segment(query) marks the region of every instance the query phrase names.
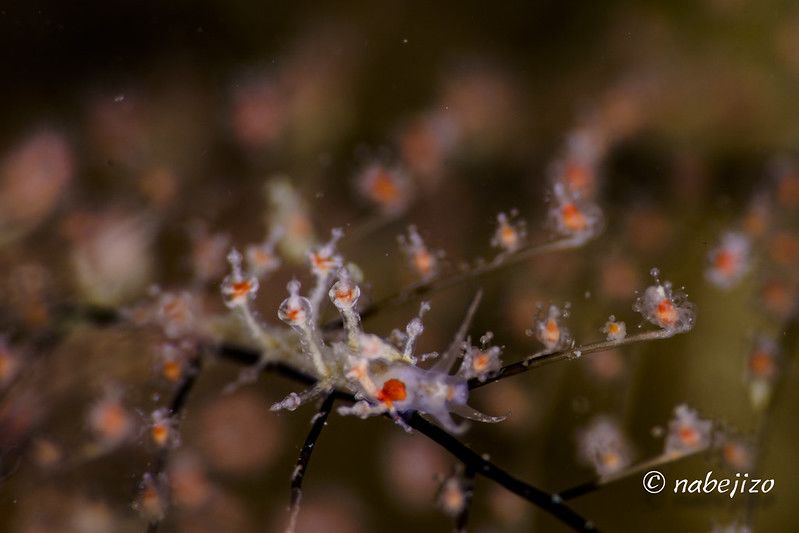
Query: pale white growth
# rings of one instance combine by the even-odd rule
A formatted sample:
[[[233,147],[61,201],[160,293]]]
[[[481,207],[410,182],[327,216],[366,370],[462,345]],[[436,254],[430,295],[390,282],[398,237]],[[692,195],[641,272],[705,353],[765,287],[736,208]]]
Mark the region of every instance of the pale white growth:
[[[411,268],[419,277],[423,281],[428,281],[435,277],[439,272],[440,268],[440,260],[443,254],[439,251],[431,251],[425,244],[416,227],[412,225],[408,227],[408,235],[399,235],[398,240],[402,251],[406,257]]]
[[[228,255],[227,258],[231,266],[231,273],[223,280],[222,287],[222,292],[225,303],[230,309],[245,306],[253,299],[254,299],[259,287],[259,283],[257,278],[251,275],[247,275],[243,272],[241,267],[242,261],[242,256],[236,249],[232,249]]]
[[[587,239],[596,234],[602,223],[602,214],[598,206],[584,198],[579,197],[568,190],[563,183],[558,181],[553,184],[553,204],[549,211],[549,219],[551,224],[559,234],[580,239]]]
[[[356,416],[362,419],[385,413],[385,408],[371,404],[365,400],[356,401],[352,406],[342,406],[337,409],[338,413],[343,416]]]
[[[419,336],[423,333],[424,329],[422,318],[427,311],[431,308],[428,302],[422,302],[420,305],[419,315],[410,321],[406,327],[406,339],[403,354],[403,359],[412,364],[416,364],[416,359],[412,356],[415,343]]]
[[[594,467],[598,476],[603,477],[613,474],[629,466],[632,459],[632,448],[615,420],[606,416],[597,416],[583,429],[577,435],[579,457],[583,463]]]
[[[659,281],[659,273],[658,269],[652,269],[651,273],[655,279],[655,284],[648,287],[643,294],[635,302],[633,309],[643,315],[648,321],[670,333],[680,333],[690,330],[693,326],[695,318],[694,305],[688,301],[686,296],[681,292],[673,292],[671,283],[667,281],[663,282]]]
[[[601,329],[601,332],[605,333],[608,341],[618,341],[624,339],[627,333],[625,321],[617,321],[614,315],[611,315],[608,320]]]
[[[736,232],[728,232],[723,234],[719,244],[708,252],[708,266],[705,272],[706,279],[711,283],[722,289],[728,289],[736,285],[750,270],[751,264],[750,252],[751,244],[749,237],[742,233]]]
[[[276,227],[270,234],[264,242],[257,244],[249,245],[246,249],[246,256],[247,266],[251,274],[258,278],[263,278],[280,267],[281,261],[275,250],[276,243],[282,236],[284,232],[281,227]]]
[[[557,305],[550,305],[547,310],[546,314],[541,316],[536,320],[533,331],[536,337],[544,346],[546,350],[553,351],[567,347],[571,342],[572,339],[569,330],[560,322],[569,314],[564,310],[563,312]]]
[[[713,425],[712,421],[700,418],[697,411],[684,404],[675,408],[674,415],[669,424],[669,428],[665,443],[665,453],[671,455],[681,455],[705,449],[711,444]]]
[[[512,253],[516,251],[524,244],[526,237],[526,226],[524,221],[515,220],[518,215],[517,210],[511,210],[509,215],[501,211],[497,216],[497,227],[492,238],[491,243],[493,247],[500,248],[503,252]]]
[[[270,407],[270,410],[275,411],[283,410],[294,411],[299,407],[301,403],[301,399],[299,395],[295,392],[291,392],[288,396],[281,401],[274,404]]]
[[[502,350],[499,346],[489,346],[494,334],[488,332],[481,338],[479,347],[473,346],[467,342],[465,346],[465,351],[463,359],[458,375],[462,376],[468,379],[477,377],[480,381],[485,381],[488,377],[501,368],[502,362],[500,358]]]

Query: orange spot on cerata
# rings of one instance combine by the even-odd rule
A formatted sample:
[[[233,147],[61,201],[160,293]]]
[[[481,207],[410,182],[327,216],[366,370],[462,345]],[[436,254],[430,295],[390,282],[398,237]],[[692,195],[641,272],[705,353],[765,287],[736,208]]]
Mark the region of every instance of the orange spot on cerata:
[[[301,313],[301,309],[295,308],[291,308],[287,310],[286,315],[289,321],[294,322],[298,320]]]
[[[658,304],[656,314],[657,312],[657,317],[661,324],[665,326],[672,326],[677,322],[678,316],[677,310],[671,300],[667,298],[663,298]]]
[[[231,287],[232,296],[235,298],[240,298],[245,296],[251,291],[252,287],[252,282],[244,280],[246,281],[234,282]]]
[[[376,398],[378,401],[383,402],[390,407],[395,401],[402,401],[406,399],[407,395],[406,387],[404,383],[397,379],[393,378],[384,382],[382,389],[377,393]]]
[[[561,208],[561,215],[563,223],[570,231],[578,232],[582,231],[586,228],[588,223],[586,217],[576,205],[572,203],[566,203]]]
[[[485,354],[481,353],[474,358],[473,367],[476,370],[480,371],[484,369],[488,366],[489,362],[489,357]]]
[[[325,271],[330,270],[333,266],[333,258],[327,255],[316,254],[312,254],[311,257],[312,262],[315,268],[321,271]]]
[[[348,302],[353,299],[353,291],[350,287],[349,289],[337,289],[335,292],[335,299],[341,301]]]

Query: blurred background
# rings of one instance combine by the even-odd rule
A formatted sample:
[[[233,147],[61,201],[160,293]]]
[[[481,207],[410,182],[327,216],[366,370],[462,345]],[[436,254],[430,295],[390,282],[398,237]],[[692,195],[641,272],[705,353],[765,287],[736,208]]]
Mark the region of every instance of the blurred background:
[[[432,295],[419,352],[445,349],[477,287],[486,290],[471,336],[493,331],[507,364],[541,348],[529,334],[541,304],[572,305],[566,324],[580,343],[603,339],[600,329],[612,313],[633,331],[642,320],[631,308],[655,266],[697,305],[697,325],[691,333],[549,366],[479,389],[471,402],[485,412],[512,416],[499,425],[474,424],[463,440],[520,478],[554,493],[596,477],[578,457],[578,435],[597,414],[616,419],[638,461],[660,454],[675,406],[688,403],[726,435],[738,435],[761,460],[759,470],[776,481],[771,495],[756,500],[645,494],[636,475],[571,502],[604,531],[702,531],[750,520],[756,531],[794,531],[799,521],[790,503],[799,489],[796,453],[797,372],[782,342],[797,299],[799,183],[792,158],[799,142],[799,6],[790,1],[679,1],[354,3],[156,2],[38,2],[0,8],[0,298],[0,334],[0,529],[7,531],[141,531],[148,527],[136,489],[159,453],[148,439],[150,412],[163,406],[175,387],[164,375],[160,328],[126,322],[101,328],[63,310],[85,305],[128,311],[134,322],[163,291],[188,291],[199,326],[190,336],[248,343],[230,322],[219,292],[227,250],[262,240],[277,223],[291,232],[278,248],[284,264],[262,284],[255,307],[272,325],[288,279],[311,280],[301,257],[309,244],[326,241],[331,227],[345,228],[342,253],[364,271],[366,298],[377,301],[414,281],[396,240],[413,223],[431,250],[443,250],[442,275],[497,253],[490,244],[498,212],[517,209],[532,243],[555,237],[548,222],[553,174],[587,145],[595,156],[595,200],[604,213],[604,233],[579,249],[543,256]],[[285,524],[290,475],[314,409],[275,414],[268,407],[300,386],[270,374],[232,389],[241,368],[209,356],[180,420],[180,442],[166,460],[173,494],[162,531],[281,531]],[[332,414],[307,474],[298,531],[449,530],[454,522],[433,503],[441,480],[453,472],[454,459],[420,435],[407,435],[386,419],[361,420]],[[564,527],[488,481],[478,478],[470,522],[471,531],[560,531]],[[724,231],[743,231],[753,243],[745,277],[728,289],[706,280],[709,257]],[[712,450],[661,468],[669,479],[733,471]],[[763,334],[778,344],[777,369],[757,388],[746,358]],[[394,169],[404,187],[396,205],[371,196],[364,177],[374,165]],[[367,330],[385,336],[417,314],[418,301],[379,312],[364,323]],[[759,400],[763,387],[777,391],[765,405]]]

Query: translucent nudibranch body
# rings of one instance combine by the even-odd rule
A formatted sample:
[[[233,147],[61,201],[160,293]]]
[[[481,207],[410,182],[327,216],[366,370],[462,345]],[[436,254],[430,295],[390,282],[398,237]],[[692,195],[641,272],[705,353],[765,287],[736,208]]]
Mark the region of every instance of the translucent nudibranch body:
[[[316,283],[307,296],[302,295],[300,283],[293,279],[288,285],[289,296],[279,305],[277,316],[292,328],[294,335],[284,334],[280,343],[272,343],[272,347],[281,345],[287,351],[281,356],[270,355],[270,359],[283,357],[317,379],[317,383],[304,392],[291,394],[284,400],[273,405],[272,410],[286,409],[291,410],[335,388],[352,393],[358,401],[353,405],[340,408],[338,412],[364,417],[388,413],[403,427],[408,428],[399,413],[417,411],[429,416],[446,429],[455,433],[464,431],[467,424],[454,422],[451,413],[470,419],[487,422],[498,422],[504,418],[483,415],[468,406],[468,379],[475,377],[483,379],[499,368],[499,348],[484,346],[480,352],[465,342],[468,325],[476,309],[479,297],[472,303],[465,320],[449,347],[429,369],[418,366],[416,362],[438,354],[426,354],[419,358],[414,356],[415,343],[424,330],[422,317],[430,308],[426,301],[421,305],[419,315],[413,318],[402,331],[396,330],[390,341],[363,330],[357,308],[361,290],[355,280],[357,267],[345,266],[334,247],[342,232],[334,230],[330,242],[309,253],[308,258]],[[223,294],[229,306],[248,310],[247,303],[255,294],[258,278],[245,276],[240,267],[241,257],[234,253],[231,262],[233,272],[223,285]],[[331,341],[322,338],[319,322],[319,306],[325,293],[341,316],[346,339]],[[452,372],[456,359],[467,354],[458,372]],[[236,284],[251,283],[245,290],[237,291]],[[254,321],[252,313],[242,313],[246,320]],[[484,344],[491,338],[486,335]]]

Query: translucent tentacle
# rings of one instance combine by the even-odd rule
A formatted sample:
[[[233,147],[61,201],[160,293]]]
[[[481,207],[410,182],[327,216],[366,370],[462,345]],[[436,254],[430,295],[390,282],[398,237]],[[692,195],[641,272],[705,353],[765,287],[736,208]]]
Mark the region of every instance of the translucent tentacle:
[[[450,411],[466,419],[487,423],[496,423],[504,421],[509,415],[501,416],[497,416],[487,415],[467,405],[456,405],[450,408]]]
[[[433,371],[440,372],[448,374],[457,358],[461,352],[464,339],[473,319],[482,297],[482,289],[478,290],[469,307],[462,323],[449,347],[431,369]]]

